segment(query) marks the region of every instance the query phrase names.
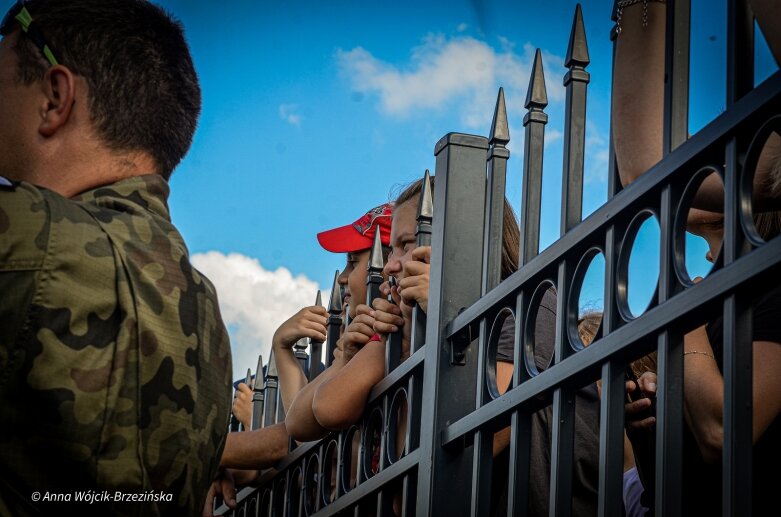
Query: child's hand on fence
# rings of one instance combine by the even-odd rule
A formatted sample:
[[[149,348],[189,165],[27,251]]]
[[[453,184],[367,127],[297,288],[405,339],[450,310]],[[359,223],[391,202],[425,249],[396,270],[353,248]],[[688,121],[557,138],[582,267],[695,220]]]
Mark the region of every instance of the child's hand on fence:
[[[417,303],[425,313],[427,311],[427,307],[429,291],[429,279],[431,250],[431,246],[421,246],[412,251],[411,259],[404,264],[404,276],[399,282],[399,287],[398,291],[405,305],[411,306]]]
[[[272,340],[272,344],[276,348],[290,349],[299,339],[307,337],[319,342],[324,342],[326,339],[326,327],[328,314],[325,308],[318,305],[306,307],[284,322],[276,331]]]
[[[250,429],[252,416],[252,401],[253,393],[251,388],[242,382],[238,385],[232,408],[233,413],[242,424],[245,430]]]
[[[365,305],[359,305],[355,308],[357,314],[338,341],[336,345],[337,349],[341,350],[344,362],[349,362],[356,353],[368,342],[375,332],[373,328],[375,320],[369,307]]]
[[[629,403],[625,404],[625,415],[627,427],[631,429],[639,429],[651,427],[655,424],[655,416],[649,416],[641,419],[637,417],[649,409],[652,405],[652,398],[655,398],[657,388],[656,383],[657,377],[655,373],[650,371],[642,374],[638,379],[638,383],[631,381],[627,381],[626,386],[627,394],[633,394],[638,388],[644,397]]]
[[[405,321],[403,317],[401,308],[385,299],[381,298],[376,298],[372,303],[373,310],[372,314],[374,318],[374,324],[373,328],[374,332],[381,334],[388,334],[396,332],[404,326]]]

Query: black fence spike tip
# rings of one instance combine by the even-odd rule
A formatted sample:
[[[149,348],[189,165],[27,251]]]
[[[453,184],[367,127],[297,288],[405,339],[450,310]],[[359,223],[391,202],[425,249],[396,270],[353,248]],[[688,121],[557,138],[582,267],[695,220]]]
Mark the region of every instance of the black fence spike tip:
[[[510,142],[510,137],[504,92],[502,87],[499,87],[498,95],[490,133],[490,145],[505,145]]]
[[[315,305],[318,306],[322,306],[322,298],[321,291],[318,289],[316,296]]]
[[[433,202],[431,188],[430,174],[428,169],[426,169],[424,175],[420,198],[417,216],[418,221],[422,218],[433,218]]]
[[[525,108],[529,109],[534,108],[544,108],[548,104],[544,73],[540,48],[537,48],[532,70],[525,104]]]
[[[580,4],[577,4],[573,21],[565,62],[565,67],[570,68],[577,65],[584,67],[590,63],[590,60],[582,12]]]
[[[381,233],[378,226],[375,236],[367,269],[371,271],[381,271],[384,267],[383,253],[381,237]]]
[[[265,388],[265,380],[263,372],[263,360],[262,355],[259,355],[255,377],[255,382],[253,387],[254,391],[259,391]]]
[[[341,292],[340,287],[338,281],[339,274],[339,270],[336,270],[333,283],[330,297],[329,301],[328,312],[332,313],[335,312],[341,312],[342,307]]]
[[[278,378],[278,372],[275,359],[273,347],[270,352],[268,365],[267,370],[267,376],[269,377]]]

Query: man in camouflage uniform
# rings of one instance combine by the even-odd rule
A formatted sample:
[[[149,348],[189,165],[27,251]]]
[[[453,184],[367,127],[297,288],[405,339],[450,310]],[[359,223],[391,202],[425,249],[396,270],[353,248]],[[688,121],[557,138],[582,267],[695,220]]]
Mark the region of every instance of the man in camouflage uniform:
[[[200,89],[180,25],[155,6],[139,0],[40,0],[17,3],[0,29],[0,261],[0,515],[38,515],[55,509],[46,497],[70,495],[70,503],[59,510],[106,515],[193,515],[201,512],[207,489],[216,473],[228,425],[231,362],[229,345],[212,284],[191,266],[185,244],[170,220],[167,204],[168,176],[189,148],[200,108]],[[100,504],[78,506],[75,493],[95,490]],[[116,502],[116,491],[140,495],[142,502]]]

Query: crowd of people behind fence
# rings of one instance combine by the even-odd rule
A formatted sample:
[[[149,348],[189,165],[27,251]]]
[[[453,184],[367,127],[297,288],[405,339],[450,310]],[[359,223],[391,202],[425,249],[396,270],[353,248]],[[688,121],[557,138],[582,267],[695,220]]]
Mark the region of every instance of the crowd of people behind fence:
[[[322,248],[347,257],[338,279],[346,322],[325,369],[315,377],[305,370],[294,349],[301,340],[326,341],[329,313],[320,304],[302,308],[279,327],[271,340],[285,420],[252,430],[253,387],[241,382],[232,394],[230,346],[213,285],[191,265],[185,243],[171,222],[167,206],[169,176],[190,147],[200,109],[200,88],[181,25],[157,6],[142,0],[33,0],[16,2],[0,25],[0,440],[0,515],[28,516],[48,512],[50,501],[34,494],[123,491],[139,495],[132,502],[105,499],[78,511],[98,515],[212,515],[216,497],[235,508],[236,487],[249,486],[290,452],[290,443],[317,440],[360,421],[371,389],[384,377],[388,336],[401,333],[400,363],[410,356],[412,308],[428,311],[431,247],[416,242],[416,215],[436,177],[412,183],[390,202],[373,192],[378,207],[353,206],[357,220],[316,235]],[[612,110],[613,139],[621,182],[627,186],[662,159],[666,1],[662,0],[618,0]],[[721,317],[702,322],[684,336],[684,405],[683,514],[715,515],[720,511],[720,498],[712,496],[721,484],[724,341]],[[771,284],[752,301],[754,487],[755,508],[773,508],[772,490],[779,485],[781,386],[774,377],[781,367],[781,287]],[[635,361],[628,370],[624,462],[624,497],[626,516],[645,515],[653,506],[654,397],[658,388],[654,355]],[[573,515],[597,515],[601,385],[593,383],[576,391]],[[781,228],[781,135],[773,131],[756,151],[754,223],[763,240],[775,238]],[[550,405],[532,414],[528,514],[547,516],[550,494],[552,412]],[[703,181],[688,217],[687,230],[706,239],[710,262],[718,258],[724,234],[723,187],[716,173]],[[551,362],[557,329],[556,290],[552,286],[543,296],[536,321],[535,361],[541,371]],[[495,432],[492,514],[506,513],[509,428]],[[518,218],[504,199],[501,276],[504,280],[520,267]],[[771,0],[751,0],[751,7],[777,61],[781,56],[781,5]],[[502,324],[496,358],[496,381],[501,395],[512,384],[515,326],[509,318]],[[589,347],[598,331],[602,314],[590,313],[579,321],[580,339]],[[373,260],[381,265],[380,297],[367,299],[367,281]],[[230,409],[246,431],[227,433]]]

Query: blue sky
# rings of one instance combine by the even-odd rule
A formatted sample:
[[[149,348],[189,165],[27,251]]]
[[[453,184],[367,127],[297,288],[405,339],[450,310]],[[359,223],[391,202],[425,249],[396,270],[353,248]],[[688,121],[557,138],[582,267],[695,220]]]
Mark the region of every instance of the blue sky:
[[[235,373],[255,365],[259,350],[266,355],[274,328],[304,305],[313,303],[317,288],[329,289],[335,270],[343,266],[344,257],[321,250],[314,235],[319,231],[349,223],[434,167],[433,146],[442,135],[454,131],[487,135],[499,85],[505,88],[512,140],[507,195],[518,212],[521,196],[523,106],[534,49],[542,48],[549,101],[544,168],[541,243],[544,248],[558,238],[564,96],[563,63],[576,2],[553,0],[545,2],[471,0],[396,2],[237,1],[226,3],[169,0],[159,2],[183,22],[203,88],[203,112],[191,151],[173,175],[170,203],[174,221],[183,234],[196,263],[216,283],[234,345]],[[610,1],[588,1],[582,6],[590,51],[584,217],[606,200],[607,155],[611,74]],[[693,0],[691,133],[696,131],[724,109],[725,0]],[[770,74],[775,67],[766,49],[759,44],[758,80]],[[651,244],[635,267],[647,272],[647,265],[659,259]],[[583,299],[599,304],[599,288],[586,286]],[[704,256],[704,248],[692,246],[692,256]],[[6,10],[11,1],[0,0]]]
[[[521,196],[523,106],[534,49],[542,48],[549,101],[543,192],[541,244],[544,248],[558,238],[564,95],[562,67],[576,2],[567,0],[498,2],[457,0],[446,2],[232,2],[220,10],[205,2],[167,1],[162,3],[184,22],[203,88],[204,110],[193,148],[172,179],[172,213],[199,264],[217,284],[236,350],[235,372],[239,375],[260,349],[266,352],[274,328],[303,305],[312,304],[317,286],[327,290],[344,257],[321,250],[314,236],[319,231],[351,222],[366,210],[387,200],[401,187],[434,167],[433,144],[449,131],[488,134],[498,87],[505,87],[512,139],[507,194],[518,212]],[[584,217],[605,201],[612,45],[609,39],[611,2],[584,2],[583,11],[591,59],[588,98],[587,156],[584,199]],[[691,132],[697,131],[724,109],[725,0],[693,0]],[[630,274],[630,301],[634,312],[641,312],[654,287],[646,280],[657,267],[658,248],[653,239],[639,239]],[[693,275],[707,273],[704,242],[692,238],[689,253]],[[601,275],[590,275],[580,299],[595,306],[601,306]],[[768,52],[759,44],[758,80],[773,70]]]

